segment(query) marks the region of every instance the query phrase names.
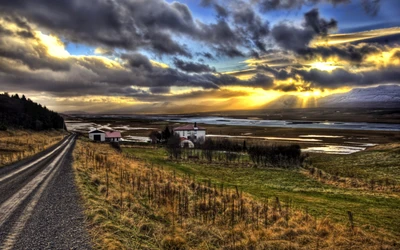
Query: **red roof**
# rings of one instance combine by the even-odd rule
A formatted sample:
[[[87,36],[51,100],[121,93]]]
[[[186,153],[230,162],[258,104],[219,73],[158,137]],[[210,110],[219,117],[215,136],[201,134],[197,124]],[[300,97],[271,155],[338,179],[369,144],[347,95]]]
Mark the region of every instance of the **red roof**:
[[[106,138],[120,138],[122,137],[120,132],[116,131],[111,131],[113,132],[106,132],[105,135]]]
[[[193,124],[189,124],[187,125],[175,128],[174,127],[174,131],[186,131],[201,130],[206,130],[205,128],[197,126],[198,127],[194,127],[194,125]]]

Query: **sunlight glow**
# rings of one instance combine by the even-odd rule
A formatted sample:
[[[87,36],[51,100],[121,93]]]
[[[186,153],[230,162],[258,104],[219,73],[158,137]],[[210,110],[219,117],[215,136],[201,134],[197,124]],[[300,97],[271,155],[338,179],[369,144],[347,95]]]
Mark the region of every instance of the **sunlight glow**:
[[[54,57],[61,58],[65,58],[70,56],[69,52],[65,49],[65,45],[64,44],[58,37],[51,35],[46,35],[39,31],[35,31],[36,35],[40,40],[41,43],[47,47],[47,50],[48,54]]]
[[[166,63],[159,62],[152,60],[150,60],[150,62],[154,67],[165,68],[169,68],[169,65],[165,64]]]
[[[340,34],[331,34],[326,37],[320,37],[316,39],[315,39],[311,42],[310,46],[314,47],[317,46],[328,46],[346,43],[357,41],[361,41],[363,40],[391,35],[400,34],[400,27],[392,27],[394,28],[389,28],[373,30],[366,31],[354,33]]]
[[[334,62],[328,61],[330,62],[316,62],[308,64],[309,65],[313,68],[323,71],[331,71],[339,67],[337,66],[336,66]]]

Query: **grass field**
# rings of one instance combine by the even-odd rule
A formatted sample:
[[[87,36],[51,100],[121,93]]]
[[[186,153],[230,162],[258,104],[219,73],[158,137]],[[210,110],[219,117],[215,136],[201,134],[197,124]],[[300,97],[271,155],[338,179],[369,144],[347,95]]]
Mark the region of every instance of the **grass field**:
[[[312,165],[317,168],[322,170],[332,175],[338,175],[344,177],[354,178],[363,180],[367,182],[373,181],[386,183],[387,182],[398,185],[400,182],[400,143],[390,143],[392,144],[383,145],[355,154],[339,156],[337,155],[326,155],[316,154],[312,156]]]
[[[78,140],[74,153],[76,176],[85,204],[90,231],[96,248],[101,249],[394,249],[398,247],[399,221],[396,217],[399,212],[399,199],[391,194],[341,189],[324,184],[297,170],[263,169],[177,162],[169,161],[164,149],[138,148],[125,149],[120,153],[106,144],[95,144],[82,140]],[[355,219],[349,222],[348,211],[352,212]]]
[[[0,167],[7,165],[33,155],[55,144],[61,140],[66,134],[64,131],[60,131],[54,130],[38,132],[37,131],[21,130],[10,130],[6,131],[0,131]]]
[[[219,165],[205,164],[200,165],[190,162],[174,162],[167,160],[166,152],[162,149],[147,149],[133,148],[124,150],[125,152],[153,164],[164,166],[169,169],[192,175],[199,179],[210,179],[218,183],[223,183],[232,187],[236,185],[242,190],[258,199],[277,196],[291,198],[295,206],[303,210],[307,210],[314,216],[321,219],[326,217],[343,224],[348,223],[347,211],[353,212],[356,224],[365,229],[395,239],[400,237],[400,200],[398,193],[392,192],[352,189],[354,188],[344,188],[322,182],[305,174],[303,170],[265,169],[259,169],[244,167],[228,167]],[[381,172],[375,173],[375,178],[387,176],[387,173],[393,173],[393,178],[398,172],[398,165],[394,164],[393,155],[398,157],[396,149],[388,149],[390,150],[368,151],[346,156],[338,156],[332,155],[325,159],[326,155],[312,155],[311,159],[314,165],[319,167],[323,166],[325,161],[329,161],[332,169],[337,162],[339,167],[344,175],[350,165],[355,171],[370,171],[368,170],[360,170],[363,163],[368,162],[369,156],[379,154]],[[375,168],[375,164],[371,163],[369,168]],[[346,157],[354,160],[347,162]],[[354,165],[356,160],[360,165]]]

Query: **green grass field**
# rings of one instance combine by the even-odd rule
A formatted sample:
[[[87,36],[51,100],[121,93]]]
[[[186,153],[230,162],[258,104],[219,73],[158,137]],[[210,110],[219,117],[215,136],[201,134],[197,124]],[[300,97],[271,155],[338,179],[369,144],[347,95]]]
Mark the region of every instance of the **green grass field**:
[[[326,155],[316,154],[312,156],[313,166],[314,166],[330,174],[335,175],[337,174],[344,177],[358,178],[367,181],[374,179],[378,180],[381,179],[388,179],[397,183],[400,183],[400,144],[394,144],[396,143],[385,146],[380,146],[374,149],[363,151],[356,154],[346,155]]]
[[[348,223],[347,211],[352,211],[356,225],[364,229],[378,233],[394,239],[400,237],[400,199],[398,193],[342,188],[321,182],[304,174],[305,170],[263,169],[235,166],[223,166],[215,164],[199,164],[192,162],[176,162],[170,161],[164,149],[134,148],[125,148],[124,152],[155,165],[185,174],[195,175],[197,179],[211,180],[217,183],[223,183],[228,186],[235,186],[258,199],[269,197],[278,196],[282,199],[292,199],[296,207],[307,211],[312,215],[321,219],[327,217],[333,220],[344,224]],[[370,177],[375,169],[381,169],[373,175],[383,177],[389,174],[393,177],[398,176],[399,170],[398,165],[393,157],[398,157],[398,149],[387,149],[376,151],[368,151],[348,156],[311,155],[313,164],[326,171],[337,171],[345,176],[349,169],[360,176],[363,172],[366,179]],[[379,164],[369,161],[369,157],[375,157]],[[370,166],[366,169],[361,169],[365,165]]]

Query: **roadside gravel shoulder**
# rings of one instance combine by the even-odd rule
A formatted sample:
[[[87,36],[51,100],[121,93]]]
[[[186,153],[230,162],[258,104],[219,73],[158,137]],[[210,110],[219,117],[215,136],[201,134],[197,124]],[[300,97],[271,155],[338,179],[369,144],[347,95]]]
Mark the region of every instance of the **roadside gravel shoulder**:
[[[85,225],[85,217],[83,211],[83,205],[79,195],[78,189],[74,180],[74,174],[72,166],[73,160],[72,155],[73,147],[64,159],[62,165],[43,193],[31,217],[27,223],[13,249],[92,249],[90,238]]]

